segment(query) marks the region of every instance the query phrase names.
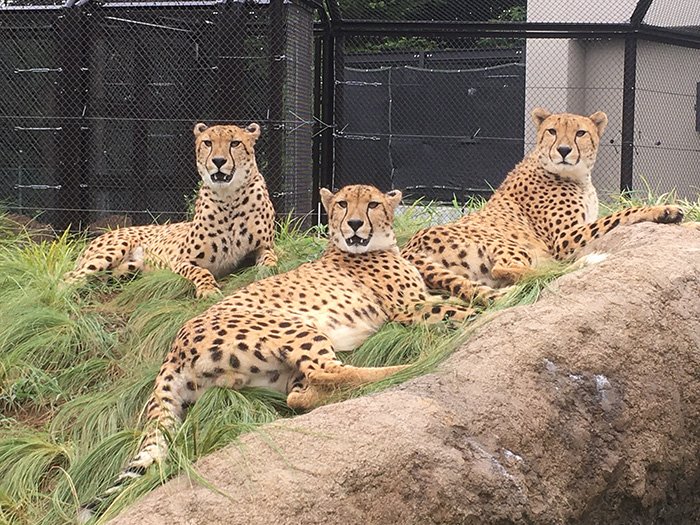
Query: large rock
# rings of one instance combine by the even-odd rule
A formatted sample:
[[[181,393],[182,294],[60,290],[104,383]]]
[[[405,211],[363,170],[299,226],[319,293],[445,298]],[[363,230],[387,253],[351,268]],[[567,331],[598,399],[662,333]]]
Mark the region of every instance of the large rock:
[[[482,327],[435,372],[377,395],[319,408],[305,415],[264,427],[263,433],[243,436],[240,447],[232,446],[197,462],[196,470],[229,498],[182,478],[164,485],[113,522],[120,524],[300,524],[559,523],[698,523],[700,512],[700,233],[689,228],[644,224],[618,229],[593,246],[612,255],[603,261],[558,279],[536,304],[502,311]]]

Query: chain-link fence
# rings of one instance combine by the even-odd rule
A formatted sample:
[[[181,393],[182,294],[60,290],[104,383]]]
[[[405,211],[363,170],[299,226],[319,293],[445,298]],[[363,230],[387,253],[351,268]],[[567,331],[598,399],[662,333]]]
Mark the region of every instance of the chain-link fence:
[[[473,194],[488,196],[515,164],[534,146],[535,132],[529,114],[536,107],[588,115],[603,109],[610,119],[602,141],[593,179],[603,199],[622,190],[644,190],[648,184],[654,193],[676,191],[679,197],[697,199],[700,184],[700,129],[696,125],[700,79],[700,13],[694,0],[637,0],[573,2],[569,0],[512,0],[365,2],[356,0],[329,0],[335,20],[335,62],[334,165],[326,183],[338,186],[357,181],[402,189],[409,197],[466,203]]]
[[[259,167],[264,174],[278,212],[309,213],[311,202],[311,103],[313,52],[313,20],[311,11],[296,3],[193,1],[165,2],[72,2],[57,4],[36,0],[7,0],[0,12],[0,123],[0,206],[6,210],[31,215],[42,212],[42,219],[60,228],[81,227],[110,214],[127,215],[136,223],[183,219],[200,182],[194,162],[194,124],[203,120],[206,124],[258,122],[264,129],[256,147]]]
[[[681,197],[696,199],[700,185],[700,119],[697,107],[700,87],[700,11],[693,0],[591,0],[585,3],[560,0],[395,0],[383,3],[360,0],[130,0],[0,0],[0,210],[36,215],[60,228],[81,227],[111,214],[128,215],[134,223],[183,219],[197,187],[192,130],[194,123],[260,123],[264,131],[257,145],[258,161],[279,215],[309,216],[318,209],[317,188],[364,182],[403,190],[408,198],[464,203],[473,195],[487,195],[534,144],[534,130],[528,114],[536,107],[587,114],[603,109],[611,119],[602,141],[594,178],[602,197],[622,189],[643,189],[647,183],[656,193],[676,190]]]

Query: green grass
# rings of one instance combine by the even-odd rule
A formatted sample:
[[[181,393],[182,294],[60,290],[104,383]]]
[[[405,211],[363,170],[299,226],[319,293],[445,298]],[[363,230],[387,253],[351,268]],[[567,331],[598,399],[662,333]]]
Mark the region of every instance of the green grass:
[[[208,308],[217,298],[196,301],[191,283],[169,271],[153,271],[125,281],[95,280],[80,286],[66,286],[61,277],[72,268],[85,243],[84,237],[64,234],[54,242],[32,243],[25,234],[9,236],[6,230],[0,230],[0,523],[15,525],[71,523],[79,504],[87,501],[107,485],[137,447],[144,430],[142,411],[161,363],[182,323]],[[281,394],[262,389],[238,391],[211,389],[189,410],[183,426],[172,436],[169,460],[120,493],[104,517],[112,516],[179,471],[198,478],[189,465],[195,459],[235,441],[242,432],[257,431],[262,424],[293,415]],[[337,399],[367,394],[431,371],[464,341],[481,319],[458,331],[446,325],[405,327],[391,322],[356,350],[341,357],[356,366],[376,366],[411,363],[412,367],[375,384],[337,393]],[[222,281],[225,294],[251,282],[317,258],[327,246],[322,227],[306,231],[290,218],[281,222],[277,237],[278,266],[271,268],[245,268]],[[549,266],[520,283],[496,308],[531,303],[551,281],[571,269],[565,264]],[[441,219],[435,206],[416,203],[396,219],[397,238],[402,245],[416,230]],[[606,209],[607,213],[628,205],[673,201],[673,195],[658,197],[650,194],[621,196]],[[700,204],[681,201],[690,220],[700,220]],[[452,212],[464,210],[455,203]]]
[[[685,213],[684,221],[700,221],[700,200],[693,201],[686,199],[679,199],[674,191],[666,192],[661,192],[656,188],[652,188],[646,180],[642,177],[640,177],[644,189],[625,192],[611,196],[609,200],[601,202],[600,209],[601,215],[607,215],[621,209],[636,206],[658,206],[670,204],[675,204],[681,206]]]

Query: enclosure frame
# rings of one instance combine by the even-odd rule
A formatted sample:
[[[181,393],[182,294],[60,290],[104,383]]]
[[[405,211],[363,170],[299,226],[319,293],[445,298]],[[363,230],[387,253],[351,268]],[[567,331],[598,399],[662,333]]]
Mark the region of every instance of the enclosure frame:
[[[628,21],[615,23],[474,21],[353,19],[344,17],[340,0],[293,0],[295,5],[302,5],[314,14],[312,47],[308,54],[312,57],[310,119],[302,124],[309,127],[310,178],[304,174],[290,181],[268,178],[268,187],[276,204],[285,199],[286,183],[295,185],[294,190],[309,196],[294,203],[303,202],[301,214],[307,214],[308,223],[317,223],[323,215],[318,194],[319,188],[333,186],[336,157],[337,123],[342,122],[343,90],[337,88],[343,79],[345,43],[348,38],[382,36],[469,39],[475,38],[616,40],[624,43],[624,66],[621,101],[622,119],[620,150],[619,190],[626,193],[633,187],[638,43],[644,41],[700,50],[700,34],[646,24],[644,20],[654,4],[663,0],[637,0]],[[73,94],[61,101],[61,114],[75,115],[85,103],[87,78],[80,66],[80,57],[86,57],[92,38],[89,19],[95,11],[127,6],[168,8],[180,12],[207,7],[246,5],[243,0],[202,0],[186,1],[169,0],[144,2],[84,0],[67,0],[63,5],[0,7],[0,13],[6,25],[29,19],[40,20],[49,14],[61,17],[54,35],[56,46],[74,70],[60,78],[57,92]],[[91,168],[83,155],[87,126],[79,119],[67,119],[58,126],[71,132],[58,135],[55,159],[58,191],[69,196],[74,204],[62,224],[85,225],[89,196],[87,186]],[[271,126],[284,126],[285,114],[283,87],[287,80],[282,60],[269,58],[270,81],[263,94],[270,100],[267,118]],[[283,133],[267,134],[268,170],[287,177],[286,167],[296,159],[287,159]],[[268,31],[282,33],[286,30],[285,8],[292,0],[258,0],[252,3],[267,5],[270,24]],[[268,51],[271,57],[284,57],[284,42],[273,40]],[[60,28],[74,27],[81,22],[85,22],[86,31],[77,35]],[[145,195],[136,195],[135,209],[146,209]],[[147,116],[153,109],[141,100],[140,112]],[[143,151],[135,154],[139,159],[145,155]],[[68,143],[66,136],[78,137]],[[232,115],[224,114],[222,119],[230,119]],[[696,116],[700,123],[700,110]]]
[[[632,188],[634,161],[635,108],[637,44],[642,40],[696,49],[700,49],[700,35],[644,24],[645,17],[656,0],[638,0],[628,22],[621,23],[515,22],[492,21],[482,22],[423,20],[419,21],[363,20],[343,18],[338,0],[324,0],[329,19],[316,24],[317,38],[321,41],[324,55],[322,89],[318,84],[316,96],[323,98],[325,110],[317,114],[317,120],[331,126],[338,120],[338,111],[333,88],[343,67],[342,63],[344,39],[351,36],[393,36],[416,37],[471,38],[506,38],[547,39],[559,38],[570,39],[618,39],[624,41],[624,56],[623,107],[620,176],[619,186],[620,192],[629,192]],[[331,186],[334,152],[332,129],[327,128],[318,140],[322,143],[317,148],[320,152],[320,186]]]

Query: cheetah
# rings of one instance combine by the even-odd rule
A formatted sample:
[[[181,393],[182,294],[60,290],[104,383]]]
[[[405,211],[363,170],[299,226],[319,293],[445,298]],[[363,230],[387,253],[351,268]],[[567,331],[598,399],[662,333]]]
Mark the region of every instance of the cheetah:
[[[336,356],[336,352],[353,350],[389,320],[409,324],[446,321],[459,324],[472,317],[474,310],[429,294],[417,269],[400,256],[393,228],[394,210],[403,196],[397,189],[384,194],[372,186],[357,185],[345,187],[334,194],[326,189],[321,189],[321,199],[329,217],[329,245],[322,256],[291,271],[262,279],[234,292],[188,322],[180,329],[155,381],[154,392],[146,407],[147,419],[156,422],[155,429],[146,435],[137,454],[126,466],[111,489],[83,509],[86,517],[131,478],[140,477],[153,462],[159,462],[165,457],[167,445],[164,436],[179,427],[185,406],[195,403],[205,390],[215,386],[237,389],[249,386],[267,387],[286,394],[288,406],[297,409],[310,409],[324,402],[335,385],[371,382],[395,373],[405,367],[361,368],[343,364]]]
[[[598,196],[590,178],[601,135],[607,123],[606,113],[599,111],[588,117],[565,113],[555,114],[538,107],[531,114],[537,129],[537,147],[515,167],[481,210],[466,215],[452,223],[425,228],[416,233],[403,248],[402,255],[418,268],[428,288],[443,290],[468,301],[485,302],[503,294],[517,279],[549,259],[573,260],[586,244],[619,226],[648,221],[663,223],[679,223],[683,217],[681,207],[671,205],[628,208],[598,220]]]
[[[244,129],[233,125],[216,125],[209,127],[203,123],[197,123],[194,128],[197,169],[203,182],[196,198],[193,221],[159,225],[148,225],[123,228],[110,231],[94,239],[87,247],[76,264],[76,269],[66,274],[66,280],[70,282],[82,280],[87,275],[111,269],[117,275],[155,267],[167,267],[194,283],[197,298],[220,292],[216,279],[231,273],[247,256],[253,256],[257,265],[274,266],[277,260],[273,247],[274,229],[274,209],[269,197],[265,182],[256,165],[254,145],[260,134],[260,126],[253,122]]]

